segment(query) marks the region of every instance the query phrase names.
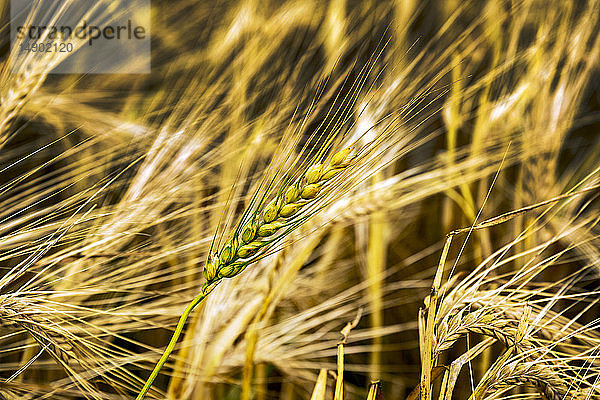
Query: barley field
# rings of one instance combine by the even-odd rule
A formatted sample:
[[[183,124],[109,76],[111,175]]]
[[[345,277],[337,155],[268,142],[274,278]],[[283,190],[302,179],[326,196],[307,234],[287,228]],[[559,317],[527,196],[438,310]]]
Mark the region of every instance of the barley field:
[[[11,36],[11,0],[0,1],[0,399],[339,400],[472,400],[493,399],[600,400],[600,0],[372,0],[151,0],[150,73],[55,73],[54,68],[76,57],[87,42],[74,40],[75,52],[20,53]],[[86,11],[80,0],[43,0],[63,4],[53,12]],[[100,13],[123,6],[123,1],[101,0]],[[132,56],[125,68],[138,68],[143,60]],[[132,7],[127,11],[141,18],[143,11]]]

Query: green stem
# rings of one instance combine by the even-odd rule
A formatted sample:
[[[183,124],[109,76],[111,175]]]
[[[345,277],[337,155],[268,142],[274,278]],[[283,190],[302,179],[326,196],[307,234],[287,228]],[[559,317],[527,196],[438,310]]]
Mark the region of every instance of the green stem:
[[[159,360],[135,400],[142,400],[146,395],[163,366],[174,349],[183,330],[187,319],[192,310],[212,291],[217,284],[213,284],[205,289],[204,286],[199,294],[186,307],[181,316],[169,343],[164,352]]]

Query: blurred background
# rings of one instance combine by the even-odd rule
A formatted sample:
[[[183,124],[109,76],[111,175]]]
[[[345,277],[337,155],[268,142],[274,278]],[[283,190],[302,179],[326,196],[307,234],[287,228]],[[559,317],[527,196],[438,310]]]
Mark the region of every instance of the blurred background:
[[[133,399],[167,343],[181,312],[203,284],[202,268],[215,234],[227,236],[271,162],[280,158],[292,131],[297,144],[284,151],[298,153],[301,145],[316,146],[309,135],[340,112],[346,119],[332,135],[358,138],[361,145],[376,137],[384,162],[366,167],[363,179],[289,237],[276,252],[220,286],[192,315],[182,339],[147,398],[190,399],[310,399],[321,368],[336,372],[338,332],[361,311],[359,323],[348,335],[344,363],[345,399],[366,398],[370,380],[381,380],[384,399],[406,399],[423,378],[424,314],[446,235],[452,230],[598,183],[600,162],[600,2],[595,0],[368,1],[254,0],[229,1],[151,0],[151,74],[51,74],[52,55],[22,64],[19,73],[10,72],[9,1],[2,0],[0,99],[0,397],[11,399]],[[522,213],[496,226],[457,236],[449,251],[442,285],[456,297],[448,297],[432,340],[440,347],[437,364],[448,368],[471,348],[491,336],[495,341],[457,372],[454,398],[528,397],[598,398],[598,273],[600,269],[597,189]],[[452,318],[498,305],[490,315],[505,322],[504,334],[518,335],[526,303],[533,305],[531,348],[544,348],[532,361],[557,374],[543,379],[529,370],[500,377],[495,363],[506,350],[501,337]],[[488,384],[484,394],[474,390],[487,371],[494,371],[498,384]],[[444,343],[442,328],[454,324],[466,328]],[[434,397],[440,396],[442,376],[434,374]],[[326,398],[333,398],[334,374],[329,374]],[[575,340],[560,348],[562,333]],[[542,362],[542,353],[555,361],[551,368]],[[482,292],[468,292],[475,284]]]

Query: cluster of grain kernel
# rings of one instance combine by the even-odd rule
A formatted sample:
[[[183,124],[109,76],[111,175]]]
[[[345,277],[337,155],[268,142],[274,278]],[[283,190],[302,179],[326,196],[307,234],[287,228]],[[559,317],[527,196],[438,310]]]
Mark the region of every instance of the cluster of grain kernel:
[[[260,217],[260,213],[243,227],[239,235],[232,238],[224,245],[220,252],[211,255],[204,269],[204,275],[208,282],[223,278],[230,278],[238,274],[251,262],[250,258],[257,254],[259,250],[271,242],[270,238],[280,229],[288,225],[294,216],[306,205],[311,203],[319,194],[328,181],[343,171],[350,163],[350,156],[351,148],[347,148],[334,154],[327,165],[317,163],[307,168],[305,173],[278,196],[265,206]]]

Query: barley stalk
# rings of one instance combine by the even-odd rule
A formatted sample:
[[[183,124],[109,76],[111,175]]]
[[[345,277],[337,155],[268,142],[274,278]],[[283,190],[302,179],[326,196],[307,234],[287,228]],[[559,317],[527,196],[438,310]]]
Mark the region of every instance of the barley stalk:
[[[260,256],[278,237],[277,232],[283,229],[285,235],[305,221],[308,216],[301,210],[306,209],[320,197],[326,186],[334,177],[338,176],[352,163],[351,148],[346,148],[334,154],[326,165],[316,163],[307,167],[304,173],[293,183],[284,187],[261,211],[253,213],[249,221],[237,228],[232,238],[217,252],[210,254],[202,272],[206,280],[197,296],[185,309],[179,320],[171,339],[161,357],[135,400],[142,400],[147,393],[175,347],[191,311],[225,278],[233,278],[242,272],[248,265],[257,260]]]

